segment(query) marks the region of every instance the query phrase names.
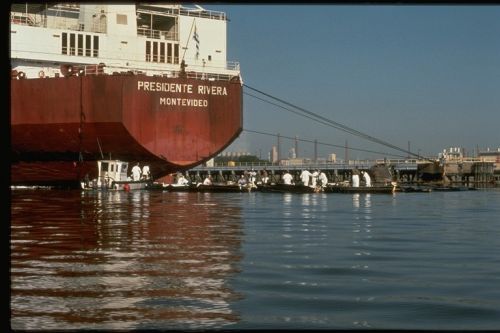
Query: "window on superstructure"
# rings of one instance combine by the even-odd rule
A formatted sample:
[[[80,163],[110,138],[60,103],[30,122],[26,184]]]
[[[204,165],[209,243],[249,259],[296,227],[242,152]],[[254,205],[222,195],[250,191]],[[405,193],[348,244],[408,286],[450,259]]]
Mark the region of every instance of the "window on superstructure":
[[[172,45],[171,43],[167,43],[167,63],[172,63]]]
[[[62,54],[68,54],[67,43],[67,33],[62,33],[62,46],[61,50]]]
[[[165,62],[165,43],[161,42],[160,45],[160,57],[159,61],[163,63]]]
[[[119,24],[127,25],[127,15],[121,14],[117,14],[116,17],[116,23]]]
[[[75,47],[75,35],[76,34],[72,33],[70,35],[70,55],[75,55],[76,52]]]
[[[153,60],[151,61],[156,62],[158,61],[158,44],[157,42],[153,42]]]
[[[83,54],[83,36],[82,34],[78,34],[77,39],[77,54],[80,56],[84,55]]]
[[[90,35],[86,35],[85,38],[85,56],[91,56],[91,37]]]
[[[151,61],[151,43],[150,41],[146,41],[146,61]]]
[[[145,47],[146,47],[145,53],[146,55],[146,61],[151,62],[159,62],[164,63],[166,62],[171,63],[173,58],[172,53],[172,44],[168,43],[152,41],[146,41]],[[165,44],[167,44],[167,50],[165,50]]]
[[[68,55],[84,56],[91,57],[89,56],[97,57],[99,49],[98,36],[94,36],[94,45],[92,45],[92,36],[84,34],[75,34],[69,33],[69,39],[68,37],[68,33],[64,32],[63,31],[61,41],[61,54]]]
[[[178,44],[174,44],[174,63],[177,64],[179,63],[179,46]]]
[[[93,56],[96,57],[98,56],[99,52],[99,36],[93,36]]]

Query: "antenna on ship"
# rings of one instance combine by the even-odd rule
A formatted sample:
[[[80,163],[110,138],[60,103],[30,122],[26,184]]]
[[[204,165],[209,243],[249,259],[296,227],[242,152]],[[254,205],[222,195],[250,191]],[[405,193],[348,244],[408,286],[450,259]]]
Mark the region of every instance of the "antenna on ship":
[[[182,65],[184,62],[184,67],[187,66],[184,61],[186,52],[188,47],[187,47],[189,42],[191,39],[192,33],[195,26],[195,18],[193,18],[193,21],[188,38],[186,42],[186,44],[184,48],[184,52],[182,57],[181,66],[182,69]]]

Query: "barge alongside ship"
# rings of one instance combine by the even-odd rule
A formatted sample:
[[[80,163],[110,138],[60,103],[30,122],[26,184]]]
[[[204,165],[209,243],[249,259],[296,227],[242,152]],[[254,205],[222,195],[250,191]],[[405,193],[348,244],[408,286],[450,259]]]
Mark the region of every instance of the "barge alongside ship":
[[[207,11],[199,7],[192,9],[176,5],[141,4],[109,5],[91,4],[79,5],[14,4],[11,8],[11,185],[50,185],[70,183],[78,184],[86,176],[94,179],[96,161],[105,158],[117,159],[148,164],[155,179],[176,171],[189,169],[213,157],[236,139],[242,129],[242,83],[238,64],[226,62],[226,29],[227,19],[224,13]]]

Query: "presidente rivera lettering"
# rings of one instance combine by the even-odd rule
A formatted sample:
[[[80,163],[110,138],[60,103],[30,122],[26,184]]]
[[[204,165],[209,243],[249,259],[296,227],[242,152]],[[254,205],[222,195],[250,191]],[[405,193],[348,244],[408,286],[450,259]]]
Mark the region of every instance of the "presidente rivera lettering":
[[[226,87],[203,85],[198,85],[178,83],[170,83],[150,81],[137,81],[137,90],[142,91],[166,93],[177,93],[192,94],[196,93],[199,95],[210,95],[227,96],[227,91]],[[171,106],[194,107],[204,108],[208,107],[208,100],[201,98],[183,98],[167,96],[159,96],[159,105]]]

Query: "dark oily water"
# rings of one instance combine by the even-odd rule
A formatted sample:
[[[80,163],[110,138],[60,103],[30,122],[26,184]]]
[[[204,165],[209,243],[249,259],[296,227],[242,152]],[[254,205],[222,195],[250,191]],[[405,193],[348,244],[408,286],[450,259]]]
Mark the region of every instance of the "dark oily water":
[[[320,194],[256,196],[245,211],[246,235],[243,250],[245,258],[241,266],[242,272],[234,283],[235,289],[244,291],[244,298],[234,305],[243,318],[238,327],[276,328],[417,329],[494,329],[500,327],[500,259],[499,253],[500,209],[500,192],[463,192],[459,193],[425,193],[386,195],[330,195]]]
[[[77,191],[40,191],[13,191],[11,199],[11,324],[14,329],[212,329],[278,328],[297,329],[331,328],[337,329],[498,329],[500,325],[500,195],[499,190],[455,192],[376,194],[354,194],[194,193],[127,192],[81,193]]]
[[[218,327],[238,321],[238,316],[230,309],[230,303],[239,297],[228,285],[228,278],[238,272],[236,265],[241,259],[242,226],[240,205],[229,205],[208,195],[183,193],[167,194],[142,191],[132,192],[87,193],[58,191],[28,192],[12,193],[11,272],[12,289],[11,306],[13,328],[30,329],[102,328],[109,329]]]

